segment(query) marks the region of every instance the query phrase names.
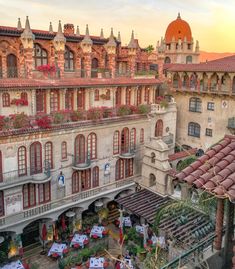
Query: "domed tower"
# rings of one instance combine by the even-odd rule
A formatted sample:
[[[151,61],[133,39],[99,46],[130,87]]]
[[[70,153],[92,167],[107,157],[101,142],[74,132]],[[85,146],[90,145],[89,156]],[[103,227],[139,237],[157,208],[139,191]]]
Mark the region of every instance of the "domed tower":
[[[179,12],[177,19],[171,22],[168,26],[166,30],[165,37],[157,47],[159,54],[164,54],[165,58],[165,63],[199,63],[199,44],[197,40],[197,45],[194,50],[194,44],[191,30],[190,26],[186,21],[181,19],[180,13]]]

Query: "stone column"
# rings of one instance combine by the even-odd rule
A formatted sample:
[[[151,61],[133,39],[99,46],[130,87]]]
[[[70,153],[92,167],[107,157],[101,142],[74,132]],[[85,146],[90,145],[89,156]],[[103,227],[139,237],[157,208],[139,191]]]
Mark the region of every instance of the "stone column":
[[[60,71],[59,71],[61,79],[62,78],[64,77],[64,61],[65,63],[64,56],[64,50],[61,50],[56,52],[56,58],[58,59],[56,59],[58,67]]]
[[[2,76],[3,78],[7,78],[7,64],[6,53],[3,53],[2,56]]]
[[[34,90],[31,90],[31,115],[36,115],[36,89],[32,89]]]
[[[129,66],[130,76],[133,78],[135,75],[135,70],[136,60],[136,56],[134,55],[130,55],[129,58]]]
[[[24,70],[25,74],[26,77],[28,78],[32,78],[32,72],[34,68],[33,61],[33,48],[26,48],[28,49],[24,49],[25,65],[25,69],[27,70]]]
[[[111,73],[111,77],[114,78],[115,76],[116,69],[115,54],[108,54],[109,62],[108,60],[109,67],[108,67]]]
[[[65,110],[65,96],[67,89],[60,89],[59,92],[60,96],[59,101],[60,99],[60,105],[59,103],[60,110]]]
[[[76,110],[77,110],[77,92],[78,90],[77,89],[73,89],[73,109]]]
[[[91,76],[91,53],[84,53],[84,65],[85,73],[85,77],[90,78]]]
[[[216,220],[216,234],[217,236],[214,242],[214,246],[216,250],[221,250],[222,244],[223,227],[224,213],[224,200],[218,198],[217,203]]]

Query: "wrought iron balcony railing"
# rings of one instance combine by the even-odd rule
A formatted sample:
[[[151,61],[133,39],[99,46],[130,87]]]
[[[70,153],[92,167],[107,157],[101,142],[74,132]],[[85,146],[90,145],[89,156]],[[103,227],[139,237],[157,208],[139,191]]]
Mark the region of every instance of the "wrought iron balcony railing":
[[[47,166],[43,168],[36,171],[31,168],[27,167],[26,169],[16,170],[11,171],[4,173],[1,174],[0,179],[0,188],[7,186],[8,187],[9,185],[22,184],[29,182],[34,183],[40,183],[44,181],[49,179],[51,176],[51,169]]]

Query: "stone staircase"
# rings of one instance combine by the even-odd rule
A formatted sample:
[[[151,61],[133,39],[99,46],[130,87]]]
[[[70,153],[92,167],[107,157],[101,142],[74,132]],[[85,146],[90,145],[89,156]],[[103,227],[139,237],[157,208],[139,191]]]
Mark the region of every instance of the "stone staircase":
[[[109,223],[111,223],[116,220],[120,217],[120,213],[118,209],[116,208],[109,210],[109,214],[108,219]]]

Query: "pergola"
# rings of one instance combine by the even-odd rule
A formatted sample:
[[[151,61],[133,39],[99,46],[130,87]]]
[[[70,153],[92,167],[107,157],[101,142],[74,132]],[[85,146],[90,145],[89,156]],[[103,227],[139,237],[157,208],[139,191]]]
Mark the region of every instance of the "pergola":
[[[234,249],[233,258],[231,263],[231,258],[233,246],[234,232],[234,214],[235,192],[235,136],[226,135],[223,139],[206,151],[206,153],[178,174],[176,176],[175,180],[188,183],[191,186],[197,189],[208,192],[217,198],[216,225],[216,238],[214,244],[215,249],[220,251],[222,247],[223,228],[225,211],[226,211],[226,221],[224,247],[224,269],[228,269],[232,262],[232,269],[235,269],[235,247]],[[225,204],[226,202],[227,210],[225,210]]]

